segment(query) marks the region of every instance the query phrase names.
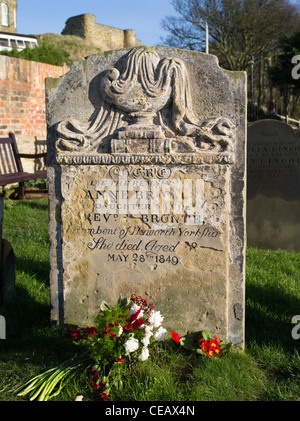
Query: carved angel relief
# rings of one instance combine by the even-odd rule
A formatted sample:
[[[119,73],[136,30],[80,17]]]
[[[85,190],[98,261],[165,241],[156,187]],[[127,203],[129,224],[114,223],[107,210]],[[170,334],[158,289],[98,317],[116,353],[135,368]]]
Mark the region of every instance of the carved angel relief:
[[[135,47],[123,57],[123,66],[110,68],[101,79],[99,88],[101,100],[101,104],[93,119],[87,123],[80,122],[71,118],[60,122],[57,126],[57,132],[58,138],[56,146],[59,151],[81,152],[142,153],[172,153],[195,152],[203,150],[222,151],[228,151],[232,149],[235,138],[235,128],[232,122],[225,118],[213,118],[203,121],[197,121],[193,113],[188,73],[184,61],[178,58],[161,58],[153,49],[146,47]]]

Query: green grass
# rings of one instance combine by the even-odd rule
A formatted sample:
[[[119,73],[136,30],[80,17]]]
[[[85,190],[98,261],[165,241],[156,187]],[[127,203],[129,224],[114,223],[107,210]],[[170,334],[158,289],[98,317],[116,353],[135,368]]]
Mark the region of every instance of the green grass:
[[[38,35],[38,39],[39,43],[46,43],[54,46],[64,54],[68,56],[67,65],[69,65],[74,61],[84,58],[91,55],[99,54],[101,53],[101,49],[92,45],[87,44],[85,40],[77,36],[71,35],[63,35],[51,33],[46,34]]]
[[[248,249],[247,254],[246,279],[246,344],[244,353],[233,351],[219,359],[203,358],[190,354],[169,340],[157,345],[151,352],[151,358],[130,368],[124,367],[124,386],[113,399],[118,401],[299,401],[300,391],[300,358],[298,353],[300,341],[292,338],[292,317],[300,313],[300,253]],[[0,340],[0,401],[11,401],[24,400],[13,393],[14,389],[32,377],[58,364],[76,352],[66,335],[50,325],[49,263],[48,228],[48,209],[47,198],[21,202],[11,201],[5,204],[3,236],[12,244],[16,257],[16,298],[0,308],[0,314],[6,317],[6,340]],[[89,377],[84,373],[73,381],[56,399],[63,401],[74,401],[77,395],[83,395],[85,400],[95,400]]]

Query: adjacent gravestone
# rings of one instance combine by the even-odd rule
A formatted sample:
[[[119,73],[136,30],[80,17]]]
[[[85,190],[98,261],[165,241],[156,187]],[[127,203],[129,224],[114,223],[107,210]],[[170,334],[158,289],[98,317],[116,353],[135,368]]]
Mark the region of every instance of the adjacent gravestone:
[[[91,325],[102,301],[115,304],[120,294],[129,297],[134,293],[149,299],[164,316],[164,326],[180,333],[205,329],[242,346],[244,338],[245,193],[245,99],[246,77],[244,72],[229,72],[220,68],[215,56],[164,47],[138,47],[131,50],[119,50],[88,58],[73,64],[68,74],[60,79],[46,79],[46,93],[48,132],[48,167],[50,218],[49,226],[50,238],[52,319],[61,325]]]
[[[2,253],[2,237],[3,227],[3,223],[4,207],[3,200],[4,199],[0,198],[0,257]]]
[[[4,317],[0,315],[0,339],[6,339],[6,321]]]
[[[247,191],[247,238],[248,246],[269,249],[279,249],[300,251],[300,136],[288,124],[275,120],[262,120],[251,124],[248,128]]]
[[[5,303],[14,297],[15,293],[15,255],[12,247],[10,243],[6,240],[2,238],[3,218],[4,207],[3,205],[3,201],[0,197],[0,305]]]

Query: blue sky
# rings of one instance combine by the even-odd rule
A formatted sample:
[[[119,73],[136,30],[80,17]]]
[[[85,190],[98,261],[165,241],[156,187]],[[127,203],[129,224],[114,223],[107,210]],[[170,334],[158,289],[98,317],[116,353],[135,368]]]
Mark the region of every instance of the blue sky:
[[[96,16],[96,22],[102,24],[115,27],[122,29],[134,29],[137,37],[144,45],[157,45],[161,44],[161,37],[165,37],[167,34],[161,27],[161,21],[166,16],[177,16],[170,0],[45,0],[18,0],[17,28],[18,34],[37,35],[51,32],[60,34],[64,27],[66,20],[70,17],[85,13],[89,13]],[[295,4],[300,4],[300,0],[290,0]]]
[[[97,23],[115,27],[122,29],[134,29],[137,37],[144,45],[156,45],[161,44],[160,37],[168,35],[161,29],[161,20],[168,15],[175,15],[174,9],[171,4],[171,0],[72,0],[53,0],[49,1],[41,0],[18,0],[17,27],[18,34],[37,35],[51,32],[60,34],[64,27],[66,20],[70,17],[86,13],[95,14]]]

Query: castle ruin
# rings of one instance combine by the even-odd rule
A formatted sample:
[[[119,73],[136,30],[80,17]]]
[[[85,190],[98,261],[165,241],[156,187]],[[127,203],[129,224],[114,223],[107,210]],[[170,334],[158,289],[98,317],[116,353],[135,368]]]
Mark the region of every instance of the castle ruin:
[[[99,48],[103,51],[125,48],[129,48],[140,45],[142,44],[136,37],[134,30],[130,29],[124,30],[96,23],[95,15],[89,14],[82,14],[68,19],[61,35],[75,35],[85,40],[87,44],[92,45]]]

